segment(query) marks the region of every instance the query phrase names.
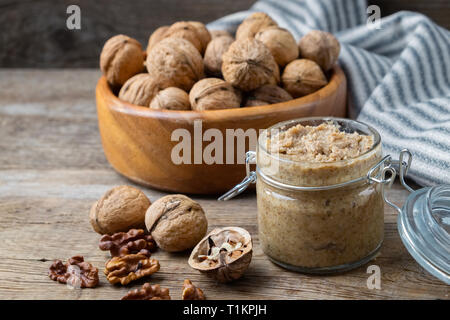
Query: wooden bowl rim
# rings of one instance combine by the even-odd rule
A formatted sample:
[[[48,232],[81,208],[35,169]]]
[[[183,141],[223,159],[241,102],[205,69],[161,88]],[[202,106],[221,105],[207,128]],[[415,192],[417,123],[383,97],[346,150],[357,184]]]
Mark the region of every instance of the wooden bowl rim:
[[[343,70],[336,64],[332,70],[330,80],[328,84],[314,93],[305,96],[280,103],[260,106],[212,110],[197,111],[191,110],[158,110],[131,104],[120,99],[113,93],[104,76],[100,78],[97,84],[97,94],[103,95],[104,99],[109,100],[108,107],[118,112],[141,117],[178,120],[182,119],[190,121],[199,119],[223,122],[227,120],[231,121],[246,118],[251,118],[265,116],[275,113],[286,112],[303,107],[308,107],[315,101],[326,98],[335,93],[338,89],[346,80]]]

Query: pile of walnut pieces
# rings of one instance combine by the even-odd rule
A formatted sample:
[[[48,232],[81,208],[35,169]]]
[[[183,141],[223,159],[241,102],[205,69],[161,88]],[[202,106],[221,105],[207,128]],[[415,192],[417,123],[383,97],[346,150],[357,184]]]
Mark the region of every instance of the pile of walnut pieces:
[[[191,267],[220,282],[228,282],[240,278],[248,267],[252,257],[252,242],[250,234],[244,229],[236,227],[217,228],[206,235],[208,224],[205,214],[200,204],[181,194],[166,195],[152,203],[142,191],[130,186],[118,186],[106,192],[91,208],[89,215],[91,225],[96,232],[102,235],[99,242],[100,251],[109,251],[110,257],[105,264],[104,273],[108,282],[125,286],[139,279],[148,277],[160,270],[160,262],[152,258],[152,254],[159,248],[168,252],[179,252],[194,248],[191,253],[188,263]],[[99,283],[98,270],[80,256],[76,256],[69,259],[66,264],[59,260],[55,260],[49,269],[49,277],[53,280],[84,288],[93,288]],[[141,288],[129,291],[122,299],[126,300],[170,300],[169,290],[157,284],[145,283]],[[205,293],[188,279],[184,279],[181,296],[182,300],[205,300]],[[138,227],[145,226],[147,230]]]
[[[172,25],[158,28],[150,37],[145,52],[137,40],[124,35],[118,35],[111,38],[104,45],[100,58],[100,67],[110,86],[117,92],[120,99],[133,104],[154,109],[185,110],[208,110],[258,106],[278,103],[307,95],[327,85],[329,73],[339,56],[340,44],[332,34],[317,30],[311,31],[297,42],[289,31],[278,26],[266,13],[256,12],[247,17],[238,28],[234,37],[226,31],[209,31],[201,22],[189,21],[176,22]]]

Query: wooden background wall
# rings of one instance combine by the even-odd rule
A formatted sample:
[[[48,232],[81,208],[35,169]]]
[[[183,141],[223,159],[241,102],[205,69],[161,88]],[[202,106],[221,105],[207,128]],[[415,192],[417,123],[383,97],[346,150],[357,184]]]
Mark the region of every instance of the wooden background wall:
[[[256,0],[138,0],[132,1],[112,0],[0,0],[0,67],[34,67],[38,68],[59,67],[97,67],[99,53],[104,42],[114,34],[123,33],[134,37],[146,44],[148,36],[157,26],[169,24],[178,20],[198,20],[206,23],[228,14],[249,8]],[[380,5],[382,15],[387,15],[400,10],[418,11],[427,15],[444,27],[450,29],[450,0],[372,0],[368,2]],[[66,26],[66,8],[71,4],[77,4],[81,7],[82,31],[67,31]]]

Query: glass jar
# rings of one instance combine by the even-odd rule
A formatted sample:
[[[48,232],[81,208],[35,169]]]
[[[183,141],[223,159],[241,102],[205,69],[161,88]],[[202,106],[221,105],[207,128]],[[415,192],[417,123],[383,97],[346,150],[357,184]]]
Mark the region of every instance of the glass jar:
[[[347,270],[358,266],[373,258],[380,248],[383,240],[384,220],[384,203],[380,184],[374,184],[360,178],[366,176],[369,170],[382,159],[380,136],[373,128],[353,120],[339,119],[307,118],[279,123],[263,132],[258,139],[257,156],[256,162],[258,166],[256,184],[258,215],[259,238],[264,252],[276,263],[286,268],[309,273],[320,273]],[[268,139],[277,131],[284,131],[298,124],[313,126],[331,121],[338,126],[339,130],[351,133],[356,131],[361,135],[372,135],[374,143],[369,151],[355,158],[333,162],[314,162],[296,161],[291,158],[284,158],[278,154],[272,154],[266,149]]]
[[[286,268],[299,272],[324,274],[348,270],[366,263],[376,255],[383,241],[384,215],[384,202],[398,211],[398,230],[403,243],[414,259],[426,270],[445,283],[450,284],[450,185],[442,185],[414,190],[406,184],[405,178],[412,161],[412,155],[407,149],[401,150],[398,161],[388,155],[382,157],[380,134],[368,125],[352,120],[336,118],[305,118],[280,123],[262,132],[259,138],[256,152],[247,152],[246,163],[247,174],[243,181],[218,199],[228,200],[241,193],[252,183],[256,183],[259,237],[263,250],[272,261]],[[342,131],[373,136],[373,147],[363,154],[348,160],[333,162],[302,162],[270,153],[266,147],[268,138],[275,133],[299,124],[306,125],[318,125],[326,121],[336,123]],[[398,174],[402,185],[411,193],[402,208],[389,201],[385,194]],[[256,171],[250,171],[250,164],[256,164]]]

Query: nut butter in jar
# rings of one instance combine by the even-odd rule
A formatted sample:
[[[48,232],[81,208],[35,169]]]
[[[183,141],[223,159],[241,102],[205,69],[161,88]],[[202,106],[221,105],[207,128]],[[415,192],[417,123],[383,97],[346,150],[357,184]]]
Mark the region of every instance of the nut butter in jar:
[[[365,178],[369,170],[382,159],[380,136],[374,129],[362,123],[346,119],[305,118],[281,123],[270,128],[261,134],[258,141],[257,156],[257,197],[259,236],[263,250],[274,262],[287,268],[302,272],[325,273],[350,269],[360,265],[373,258],[379,249],[383,240],[384,216],[384,203],[380,184],[369,183]]]

